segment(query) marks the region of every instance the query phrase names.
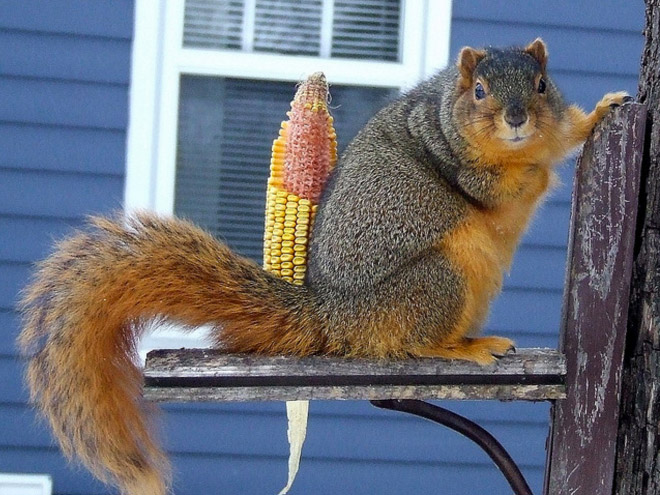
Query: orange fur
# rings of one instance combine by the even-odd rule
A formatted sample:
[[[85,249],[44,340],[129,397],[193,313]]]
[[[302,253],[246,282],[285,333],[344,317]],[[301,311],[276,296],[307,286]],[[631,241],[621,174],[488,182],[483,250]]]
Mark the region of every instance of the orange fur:
[[[490,301],[499,293],[504,272],[509,270],[517,245],[540,201],[557,179],[552,166],[587,138],[596,124],[610,109],[611,105],[622,104],[627,95],[623,93],[612,93],[605,96],[588,116],[576,106],[568,107],[563,121],[558,122],[541,97],[529,112],[529,119],[519,132],[529,137],[520,145],[509,145],[505,141],[510,130],[502,117],[502,107],[494,101],[488,102],[477,111],[480,116],[460,127],[468,144],[465,155],[475,168],[491,169],[500,175],[491,192],[497,204],[491,207],[469,206],[465,219],[437,243],[436,247],[447,256],[466,281],[463,310],[449,338],[419,352],[420,355],[465,359],[487,364],[514,346],[511,340],[499,337],[470,338],[482,325],[487,315]],[[459,110],[457,116],[467,115]]]
[[[136,341],[142,332],[142,322],[167,315],[170,320],[190,326],[209,324],[217,326],[214,335],[217,345],[230,351],[304,355],[316,352],[323,346],[322,324],[313,313],[314,306],[304,287],[296,287],[265,272],[251,262],[239,257],[206,233],[183,221],[141,215],[125,221],[94,220],[95,230],[72,237],[59,245],[57,251],[41,265],[22,302],[25,320],[19,343],[24,353],[30,357],[27,375],[32,397],[49,420],[63,451],[68,457],[77,456],[99,479],[117,484],[125,494],[163,495],[167,492],[168,463],[160,448],[154,441],[141,403],[142,375],[136,364]]]

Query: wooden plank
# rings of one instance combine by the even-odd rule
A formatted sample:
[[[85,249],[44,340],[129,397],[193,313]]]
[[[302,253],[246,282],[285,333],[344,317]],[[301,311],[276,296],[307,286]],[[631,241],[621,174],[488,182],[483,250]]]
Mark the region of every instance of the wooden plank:
[[[597,127],[593,138],[586,143],[576,171],[567,278],[564,295],[564,307],[560,349],[567,357],[567,398],[557,402],[553,408],[553,421],[548,459],[545,493],[549,495],[611,495],[613,479],[622,361],[625,342],[629,293],[646,114],[645,106],[634,104],[618,109]]]
[[[314,357],[305,358],[228,355],[216,350],[202,349],[153,351],[148,354],[145,369],[145,398],[157,401],[236,401],[261,400],[338,399],[385,399],[389,398],[412,399],[450,399],[553,400],[564,396],[564,384],[565,364],[563,356],[554,349],[521,349],[517,353],[506,356],[493,365],[484,367],[469,362],[434,359],[415,359],[395,361]]]
[[[539,401],[562,399],[566,396],[564,384],[548,385],[463,385],[457,384],[425,386],[416,385],[378,386],[293,386],[211,387],[189,388],[183,387],[161,388],[150,386],[145,387],[144,396],[147,400],[158,402],[222,402],[318,400],[375,400],[398,399],[479,400],[516,400]]]

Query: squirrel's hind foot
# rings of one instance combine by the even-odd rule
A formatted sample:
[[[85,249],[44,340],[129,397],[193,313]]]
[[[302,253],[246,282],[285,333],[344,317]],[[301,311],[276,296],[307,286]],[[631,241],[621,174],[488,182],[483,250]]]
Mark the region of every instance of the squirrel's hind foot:
[[[508,338],[493,336],[471,338],[465,337],[457,341],[449,343],[444,343],[435,347],[421,350],[418,354],[421,357],[436,357],[448,359],[457,359],[475,362],[481,365],[486,365],[494,363],[499,358],[515,351],[515,346],[513,341]]]

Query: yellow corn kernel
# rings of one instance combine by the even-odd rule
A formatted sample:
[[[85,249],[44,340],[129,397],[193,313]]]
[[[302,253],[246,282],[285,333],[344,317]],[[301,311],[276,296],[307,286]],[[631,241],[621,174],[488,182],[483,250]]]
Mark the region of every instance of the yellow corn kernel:
[[[278,137],[273,141],[266,200],[264,243],[264,268],[297,285],[303,284],[307,265],[307,246],[316,211],[320,191],[336,161],[337,152],[336,133],[333,126],[334,119],[329,114],[327,104],[329,100],[327,84],[323,75],[318,72],[301,84],[287,114],[290,120],[282,122]],[[318,129],[314,132],[307,132],[307,129]]]

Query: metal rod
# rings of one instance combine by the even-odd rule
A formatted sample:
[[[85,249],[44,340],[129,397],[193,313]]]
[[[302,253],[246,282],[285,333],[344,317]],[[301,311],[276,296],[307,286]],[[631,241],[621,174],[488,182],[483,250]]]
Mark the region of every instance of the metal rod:
[[[419,400],[371,400],[371,404],[379,408],[387,409],[404,412],[425,418],[450,428],[467,437],[481,447],[489,456],[501,471],[516,495],[532,495],[532,491],[515,462],[501,444],[487,431],[477,424],[455,413],[441,407]]]

